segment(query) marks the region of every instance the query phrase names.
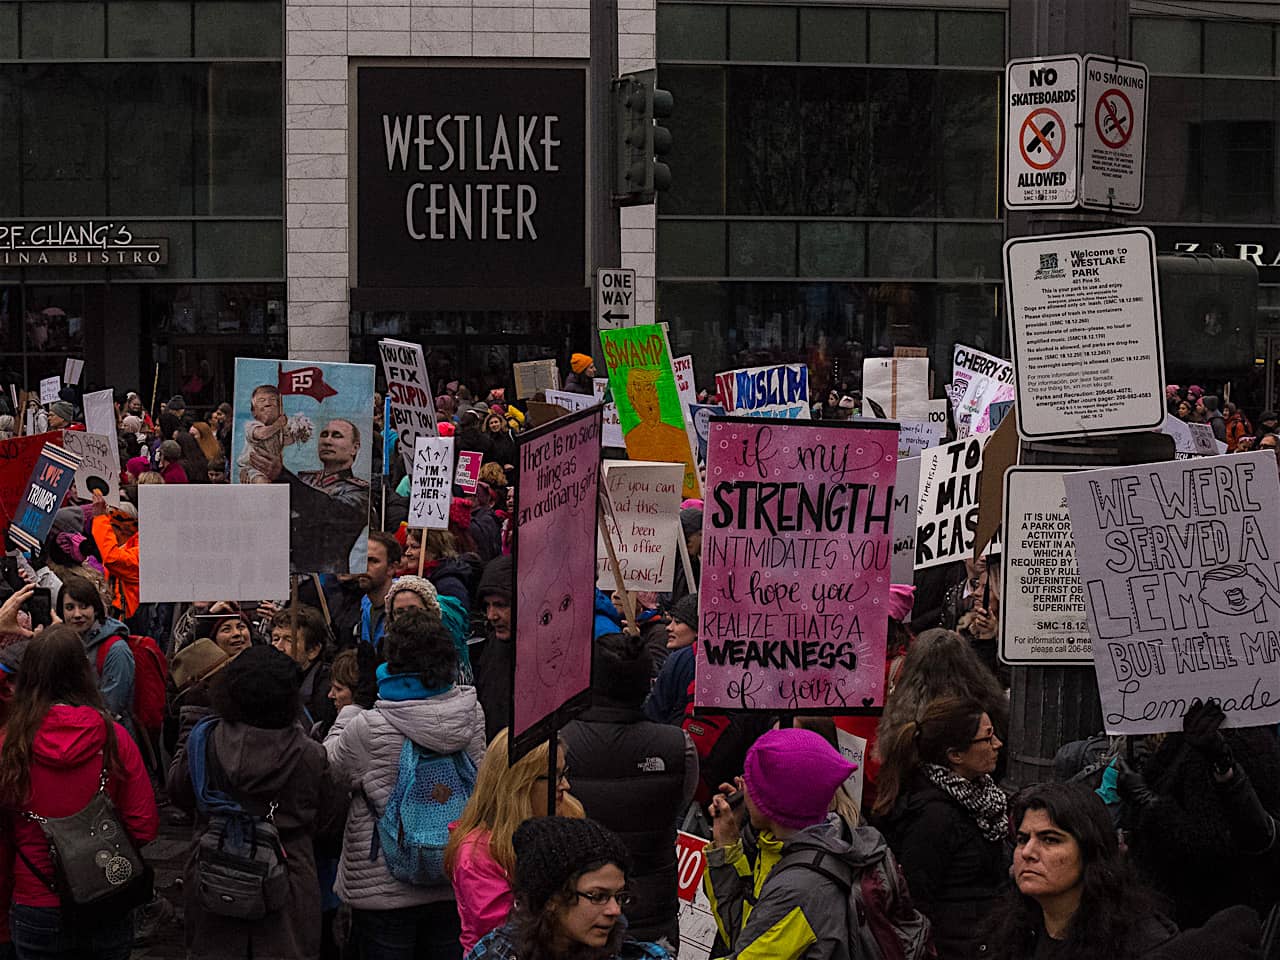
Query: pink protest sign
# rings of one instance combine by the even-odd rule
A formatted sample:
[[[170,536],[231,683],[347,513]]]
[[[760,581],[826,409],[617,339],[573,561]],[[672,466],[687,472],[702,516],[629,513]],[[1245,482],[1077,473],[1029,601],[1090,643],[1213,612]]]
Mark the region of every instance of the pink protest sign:
[[[897,424],[877,422],[773,422],[752,418],[721,417],[710,422],[706,481],[695,705],[711,709],[818,712],[845,712],[883,706],[888,595],[892,554],[892,521],[897,460]]]
[[[460,451],[458,457],[455,473],[455,482],[466,494],[474,494],[477,490],[482,462],[482,454],[478,452]]]
[[[600,471],[603,406],[596,405],[517,436],[516,526],[513,550],[514,584],[512,619],[515,629],[515,645],[510,761],[514,762],[553,733],[589,704],[595,595],[597,504]]]

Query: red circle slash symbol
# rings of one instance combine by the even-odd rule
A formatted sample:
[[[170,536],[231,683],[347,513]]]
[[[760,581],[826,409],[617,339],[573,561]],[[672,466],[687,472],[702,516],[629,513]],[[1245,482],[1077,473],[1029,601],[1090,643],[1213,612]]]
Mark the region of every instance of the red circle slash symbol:
[[[1045,170],[1055,165],[1062,156],[1065,145],[1066,130],[1061,118],[1055,111],[1048,109],[1039,109],[1028,115],[1023,121],[1019,136],[1019,147],[1024,161],[1034,169]]]
[[[1096,131],[1103,144],[1112,149],[1119,149],[1129,141],[1133,131],[1133,112],[1132,105],[1126,94],[1120,89],[1112,88],[1103,93],[1096,104],[1094,118]]]

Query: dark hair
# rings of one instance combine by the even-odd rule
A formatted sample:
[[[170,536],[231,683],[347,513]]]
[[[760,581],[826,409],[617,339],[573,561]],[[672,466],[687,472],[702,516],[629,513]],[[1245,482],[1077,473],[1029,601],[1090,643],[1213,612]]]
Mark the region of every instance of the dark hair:
[[[1073,958],[1107,957],[1111,960],[1131,960],[1148,948],[1143,920],[1158,911],[1154,896],[1143,886],[1129,860],[1121,854],[1112,820],[1102,800],[1085,785],[1074,783],[1044,783],[1028,787],[1012,800],[1010,826],[1017,832],[1027,811],[1044,811],[1054,826],[1070,835],[1080,847],[1082,895],[1075,915],[1085,922],[1069,924],[1063,956]],[[1021,893],[1015,885],[1008,891],[992,920],[988,942],[993,957],[1007,960],[1029,956],[1035,951],[1034,938],[1041,927],[1041,908],[1036,900]]]
[[[458,658],[452,635],[441,623],[439,619],[424,610],[410,608],[400,612],[387,628],[383,646],[386,656],[388,671],[392,675],[417,674],[429,690],[451,685],[455,677]]]
[[[31,754],[33,742],[53,704],[90,707],[102,713],[105,723],[107,718],[96,675],[87,658],[79,634],[72,628],[62,623],[44,629],[37,641],[28,645],[14,687],[14,693],[5,727],[5,738],[0,753],[0,803],[19,808],[29,804]],[[117,774],[121,772],[113,736],[108,738],[104,748],[109,768]]]
[[[360,681],[358,657],[355,649],[348,648],[339,653],[334,659],[330,671],[330,681],[345,686],[354,691]]]
[[[908,722],[898,729],[891,744],[881,744],[884,760],[877,779],[877,797],[873,812],[883,816],[892,811],[901,793],[905,790],[910,775],[922,762],[948,766],[947,754],[953,750],[967,750],[980,725],[985,709],[978,701],[945,696],[926,705],[917,719]]]
[[[389,565],[397,563],[402,558],[402,548],[394,536],[380,531],[372,531],[368,537],[368,542],[381,544],[385,549]]]
[[[645,641],[639,636],[630,636],[624,633],[611,633],[599,636],[593,645],[592,688],[594,693],[629,706],[640,706],[649,694],[652,674],[652,659]]]
[[[620,921],[615,925],[606,944],[598,949],[574,941],[566,947],[556,947],[560,940],[560,914],[576,902],[577,884],[583,875],[598,869],[610,861],[601,861],[587,866],[571,875],[560,889],[547,900],[540,910],[531,910],[520,895],[516,896],[511,912],[513,955],[523,960],[596,960],[600,957],[616,957],[626,936],[626,924]]]
[[[107,619],[106,609],[101,596],[96,587],[87,579],[73,576],[66,579],[59,591],[56,604],[56,611],[60,617],[64,614],[64,599],[70,597],[80,604],[92,606],[95,612],[96,619],[101,622]]]
[[[302,678],[298,667],[290,657],[270,646],[254,646],[243,651],[217,673],[211,685],[210,694],[215,711],[225,720],[264,729],[282,729],[291,726],[298,718],[300,711],[299,690]]]
[[[309,650],[324,649],[329,638],[329,630],[320,611],[308,605],[300,604],[295,608],[291,607],[278,611],[271,620],[271,628],[292,629],[296,618],[297,629],[303,640],[305,649]]]

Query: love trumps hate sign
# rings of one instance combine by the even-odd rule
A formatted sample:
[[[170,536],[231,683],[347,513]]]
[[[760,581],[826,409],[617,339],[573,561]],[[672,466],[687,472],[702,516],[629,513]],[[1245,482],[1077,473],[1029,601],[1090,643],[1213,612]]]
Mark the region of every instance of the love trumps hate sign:
[[[1194,698],[1220,700],[1229,726],[1255,726],[1280,722],[1280,516],[1276,511],[1280,488],[1275,461],[1269,451],[1072,473],[1063,476],[1082,581],[1106,730],[1110,735],[1181,731],[1184,714]]]
[[[695,705],[715,709],[843,712],[882,705],[897,454],[897,428],[892,422],[784,422],[734,417],[713,419],[710,424],[704,516]]]

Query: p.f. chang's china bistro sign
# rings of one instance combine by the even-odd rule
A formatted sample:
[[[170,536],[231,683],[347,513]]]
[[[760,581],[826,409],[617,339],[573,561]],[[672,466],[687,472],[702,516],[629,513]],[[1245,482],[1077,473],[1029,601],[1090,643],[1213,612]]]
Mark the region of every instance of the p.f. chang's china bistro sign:
[[[136,238],[127,224],[108,221],[0,222],[0,266],[161,266],[168,264],[168,239]]]
[[[358,286],[368,288],[452,287],[509,288],[583,287],[585,274],[585,70],[571,67],[369,67],[358,68],[357,198]]]

